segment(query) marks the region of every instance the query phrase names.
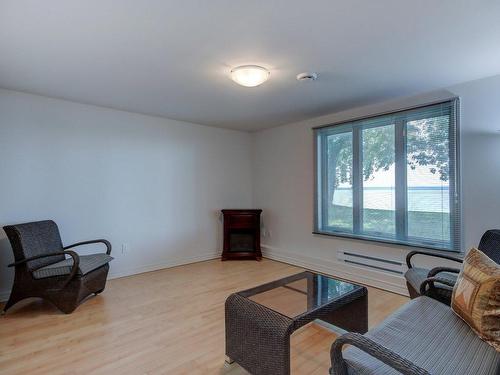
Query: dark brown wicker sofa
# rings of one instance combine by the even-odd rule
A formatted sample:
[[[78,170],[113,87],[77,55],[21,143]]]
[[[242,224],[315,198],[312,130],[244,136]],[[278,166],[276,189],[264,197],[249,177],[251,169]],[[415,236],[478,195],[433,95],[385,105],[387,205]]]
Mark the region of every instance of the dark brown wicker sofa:
[[[333,343],[331,350],[332,367],[330,372],[334,375],[363,375],[374,374],[395,375],[399,374],[412,375],[496,375],[500,374],[500,354],[491,346],[479,338],[466,323],[455,314],[449,306],[427,296],[423,296],[412,300],[397,311],[378,326],[363,335],[355,333],[344,334]],[[342,352],[342,348],[347,344],[351,346]]]
[[[51,302],[64,313],[70,313],[90,294],[99,294],[104,290],[109,269],[109,262],[113,259],[110,255],[111,251],[111,245],[107,240],[101,239],[76,243],[69,246],[63,247],[58,227],[55,222],[47,220],[7,226],[3,227],[10,241],[14,254],[15,262],[8,267],[15,267],[15,277],[10,297],[4,308],[4,313],[17,302],[30,297],[40,297]],[[103,243],[107,249],[105,254],[80,255],[70,249],[75,247],[95,243]],[[66,259],[66,255],[71,257]]]

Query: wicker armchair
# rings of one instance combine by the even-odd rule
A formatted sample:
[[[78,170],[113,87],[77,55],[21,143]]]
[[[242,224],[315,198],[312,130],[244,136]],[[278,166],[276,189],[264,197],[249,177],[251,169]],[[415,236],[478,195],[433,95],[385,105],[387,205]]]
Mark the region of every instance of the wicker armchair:
[[[23,299],[31,297],[38,297],[48,300],[65,313],[70,313],[90,294],[99,294],[104,290],[109,269],[109,262],[113,259],[110,255],[111,251],[111,245],[108,241],[103,239],[80,242],[69,246],[63,247],[58,228],[54,221],[39,221],[35,222],[7,226],[3,228],[9,239],[13,250],[15,261],[8,267],[15,267],[15,277],[10,297],[4,308],[4,313],[16,303]],[[106,254],[79,255],[70,249],[78,246],[102,242],[106,247]]]
[[[458,263],[462,263],[462,259],[448,255],[432,253],[423,251],[413,251],[408,254],[406,259],[408,270],[405,274],[407,287],[411,298],[416,298],[422,295],[426,295],[448,305],[450,304],[452,291],[459,272],[459,268],[447,267],[437,267],[430,270],[424,268],[414,267],[410,260],[416,255],[420,254],[433,257],[452,260]],[[500,264],[500,230],[487,230],[481,238],[478,248],[496,262]]]

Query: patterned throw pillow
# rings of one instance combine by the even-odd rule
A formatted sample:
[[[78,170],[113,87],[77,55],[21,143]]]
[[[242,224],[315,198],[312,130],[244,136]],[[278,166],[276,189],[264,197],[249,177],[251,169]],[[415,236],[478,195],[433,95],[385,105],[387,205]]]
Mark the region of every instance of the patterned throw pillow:
[[[481,338],[492,346],[498,351],[500,351],[500,266],[478,249],[472,248],[464,259],[463,267],[459,275],[453,291],[451,307],[453,311],[471,327]]]

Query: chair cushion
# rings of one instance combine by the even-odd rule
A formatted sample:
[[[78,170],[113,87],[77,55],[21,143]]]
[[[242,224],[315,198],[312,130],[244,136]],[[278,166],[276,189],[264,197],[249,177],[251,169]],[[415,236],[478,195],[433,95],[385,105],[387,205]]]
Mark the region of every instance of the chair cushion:
[[[451,305],[452,310],[470,326],[480,337],[491,345],[500,353],[500,266],[478,249],[472,248],[464,259],[463,266],[454,289]]]
[[[407,270],[404,276],[410,285],[419,293],[420,291],[420,286],[427,277],[429,270],[422,268],[414,267]],[[450,273],[446,272],[440,272],[437,276],[455,283],[457,278],[457,274]],[[436,283],[439,287],[444,289],[449,290],[450,296],[451,294],[452,288],[442,284]]]
[[[43,267],[42,267],[33,272],[33,278],[38,279],[50,277],[67,275],[71,273],[73,262],[73,258],[69,258]],[[83,276],[96,269],[110,262],[114,258],[108,255],[99,253],[99,254],[83,255],[79,256],[79,263],[78,274]]]
[[[418,292],[419,292],[421,283],[426,279],[429,271],[428,269],[414,267],[407,270],[404,276],[407,282]]]
[[[449,306],[425,296],[410,301],[378,326],[368,332],[365,336],[391,350],[414,363],[432,374],[491,375],[498,375],[500,368],[500,354],[492,347],[478,337],[469,326],[453,313]],[[347,362],[349,374],[377,374],[396,375],[400,373],[355,347],[350,347],[344,351],[343,356]]]

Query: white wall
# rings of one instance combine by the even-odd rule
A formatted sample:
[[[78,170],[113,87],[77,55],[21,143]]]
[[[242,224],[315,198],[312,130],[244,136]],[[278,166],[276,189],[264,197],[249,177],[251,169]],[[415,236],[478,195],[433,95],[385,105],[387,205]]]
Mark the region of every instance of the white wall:
[[[248,208],[252,204],[251,171],[251,134],[226,130],[42,97],[0,89],[0,225],[50,218],[58,222],[65,245],[85,239],[108,238],[114,246],[110,275],[119,276],[184,263],[216,257],[221,247],[218,211],[223,208]],[[5,267],[13,258],[5,233],[0,229],[0,300],[5,298],[10,289],[13,270]],[[121,244],[128,244],[128,250],[122,255]]]
[[[58,221],[66,245],[80,240],[104,237],[112,241],[116,258],[111,264],[111,276],[125,275],[215,257],[220,249],[221,233],[218,210],[222,208],[258,207],[264,209],[263,219],[265,228],[271,234],[263,238],[264,253],[270,257],[403,293],[405,289],[401,278],[345,265],[336,260],[336,250],[352,250],[402,260],[409,249],[368,242],[312,235],[314,182],[312,127],[364,115],[426,102],[454,95],[461,96],[463,208],[465,248],[476,245],[483,230],[500,226],[500,108],[500,76],[454,86],[424,95],[355,109],[250,134],[102,108],[4,90],[0,90],[0,225],[49,218]],[[10,289],[13,272],[5,267],[13,258],[4,232],[0,230],[0,299],[4,299]],[[129,245],[125,255],[121,253],[121,244]]]
[[[270,234],[263,238],[264,254],[270,257],[403,293],[407,292],[402,277],[345,265],[336,260],[338,250],[349,250],[403,261],[409,249],[401,246],[393,246],[364,241],[312,235],[313,219],[313,187],[314,181],[313,158],[313,138],[312,127],[366,115],[428,102],[457,95],[461,98],[461,113],[463,209],[464,240],[466,249],[476,245],[482,233],[489,228],[500,228],[500,131],[500,75],[455,86],[442,90],[415,97],[377,104],[257,132],[254,136],[254,205],[264,210],[264,227]]]

